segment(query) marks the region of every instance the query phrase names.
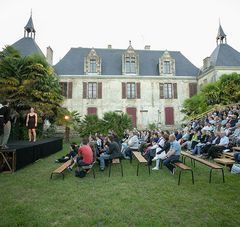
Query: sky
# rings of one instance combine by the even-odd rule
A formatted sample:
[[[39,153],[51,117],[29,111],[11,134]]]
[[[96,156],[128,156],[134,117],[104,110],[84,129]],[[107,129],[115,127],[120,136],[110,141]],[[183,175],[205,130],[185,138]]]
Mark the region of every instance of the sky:
[[[144,49],[144,45],[150,45],[152,50],[162,50],[179,51],[189,59],[196,67],[201,67],[203,59],[211,54],[216,46],[216,38],[218,27],[220,22],[224,31],[227,36],[227,43],[240,52],[240,29],[239,25],[240,19],[240,0],[66,0],[0,0],[0,46],[1,50],[5,45],[11,45],[23,37],[25,27],[32,11],[33,22],[36,32],[36,41],[45,55],[46,47],[50,45],[54,52],[54,65],[68,52],[71,47],[107,48],[110,43],[114,49],[128,49],[130,39],[134,49]]]

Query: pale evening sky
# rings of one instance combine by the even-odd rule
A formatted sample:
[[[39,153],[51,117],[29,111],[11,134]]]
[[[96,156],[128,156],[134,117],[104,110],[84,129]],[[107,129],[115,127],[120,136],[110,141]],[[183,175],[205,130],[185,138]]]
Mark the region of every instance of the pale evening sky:
[[[180,51],[194,64],[198,67],[201,67],[203,58],[209,56],[216,46],[216,37],[220,19],[223,29],[227,36],[227,43],[240,52],[240,29],[239,25],[240,19],[240,0],[88,0],[20,0],[0,0],[0,46],[1,50],[5,45],[10,45],[23,37],[23,30],[30,16],[32,8],[34,26],[36,30],[36,41],[45,55],[47,46],[51,46],[54,52],[54,64],[58,62],[68,52],[71,47],[85,47],[106,48],[108,44],[117,49],[127,49],[130,39],[134,49],[144,49],[144,45],[151,45],[151,50],[173,50]]]

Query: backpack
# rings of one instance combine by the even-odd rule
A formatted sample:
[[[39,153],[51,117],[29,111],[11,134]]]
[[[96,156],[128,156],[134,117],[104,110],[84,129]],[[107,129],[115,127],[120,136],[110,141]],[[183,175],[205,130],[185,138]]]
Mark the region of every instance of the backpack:
[[[81,178],[85,177],[86,175],[86,171],[84,170],[77,171],[76,169],[75,174],[75,176]]]

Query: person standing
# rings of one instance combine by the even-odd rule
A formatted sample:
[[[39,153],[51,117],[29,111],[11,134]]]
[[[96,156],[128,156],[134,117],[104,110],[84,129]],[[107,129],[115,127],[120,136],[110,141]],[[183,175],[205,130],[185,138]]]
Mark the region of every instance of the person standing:
[[[38,121],[37,117],[37,113],[34,112],[34,108],[32,106],[30,109],[30,113],[27,114],[26,125],[26,126],[28,129],[29,142],[33,141],[34,143],[36,140],[36,135],[37,119]]]
[[[4,101],[0,110],[0,120],[2,123],[2,133],[0,133],[0,146],[2,149],[6,149],[8,148],[7,144],[10,134],[11,129],[10,112],[9,103],[8,101]]]

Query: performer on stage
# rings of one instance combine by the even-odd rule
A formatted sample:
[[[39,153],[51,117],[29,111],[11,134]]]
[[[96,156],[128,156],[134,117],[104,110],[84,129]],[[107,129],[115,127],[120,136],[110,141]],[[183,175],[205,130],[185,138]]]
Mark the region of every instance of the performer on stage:
[[[30,113],[27,114],[26,125],[28,129],[29,140],[31,143],[31,141],[35,142],[36,140],[36,135],[37,119],[37,113],[34,112],[34,108],[32,107],[31,106]]]

